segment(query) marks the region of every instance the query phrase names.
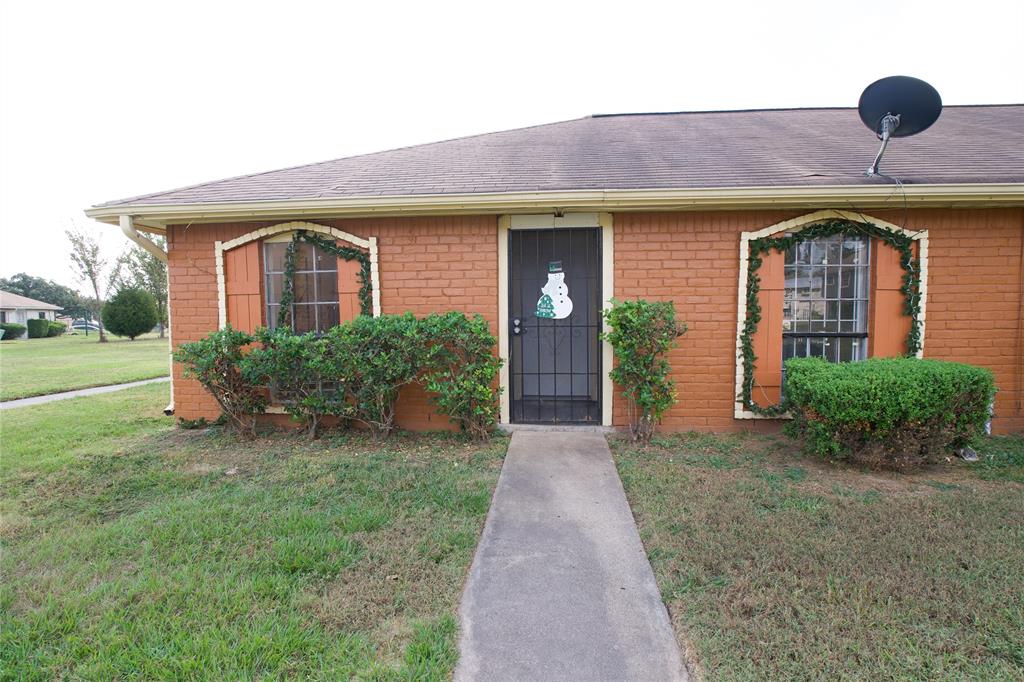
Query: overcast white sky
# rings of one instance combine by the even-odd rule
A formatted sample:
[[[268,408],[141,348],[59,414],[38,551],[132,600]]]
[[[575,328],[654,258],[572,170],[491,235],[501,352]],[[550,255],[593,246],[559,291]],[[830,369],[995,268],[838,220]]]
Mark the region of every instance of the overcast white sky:
[[[81,210],[93,203],[230,176],[471,134],[581,117],[592,113],[810,106],[855,106],[862,88],[883,75],[909,74],[932,82],[947,104],[1024,102],[1023,1],[775,2],[527,2],[270,2],[41,2],[0,0],[0,277],[23,271],[74,286],[63,232],[73,221],[101,232],[111,257],[126,243],[117,230],[85,219]]]

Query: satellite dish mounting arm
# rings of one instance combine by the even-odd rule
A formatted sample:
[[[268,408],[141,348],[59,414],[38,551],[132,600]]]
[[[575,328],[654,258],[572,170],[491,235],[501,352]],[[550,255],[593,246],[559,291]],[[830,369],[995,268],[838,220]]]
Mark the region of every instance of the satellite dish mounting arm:
[[[879,174],[878,169],[881,159],[887,147],[889,141],[893,133],[900,126],[900,114],[893,115],[890,111],[881,119],[880,126],[880,132],[878,135],[882,142],[879,150],[871,166],[865,172],[865,176],[874,176]]]

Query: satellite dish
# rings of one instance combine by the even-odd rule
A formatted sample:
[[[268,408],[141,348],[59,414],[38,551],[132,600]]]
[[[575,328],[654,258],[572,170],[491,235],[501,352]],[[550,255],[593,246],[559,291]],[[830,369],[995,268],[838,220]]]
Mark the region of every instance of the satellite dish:
[[[940,95],[931,85],[919,79],[906,76],[892,76],[875,81],[864,90],[859,100],[858,111],[862,122],[882,140],[882,145],[872,165],[864,174],[870,176],[877,175],[879,163],[891,137],[906,137],[922,132],[931,126],[938,118],[941,112],[942,104]]]

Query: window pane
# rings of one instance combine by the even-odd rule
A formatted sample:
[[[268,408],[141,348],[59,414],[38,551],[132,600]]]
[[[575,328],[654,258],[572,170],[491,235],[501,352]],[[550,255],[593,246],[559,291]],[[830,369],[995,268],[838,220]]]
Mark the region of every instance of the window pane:
[[[337,256],[321,249],[315,249],[316,259],[316,270],[324,272],[328,271],[333,272],[337,272]]]
[[[826,263],[827,249],[827,244],[821,240],[816,240],[811,242],[810,263],[813,265],[820,265]]]
[[[338,302],[337,272],[328,272],[316,275],[317,283],[317,302]]]
[[[839,276],[840,270],[836,267],[827,267],[825,275],[825,298],[834,299],[839,298]]]
[[[822,332],[827,330],[824,327],[825,309],[825,305],[824,301],[812,301],[810,304],[810,318],[811,324],[809,330],[813,332]]]
[[[318,331],[325,331],[339,324],[339,304],[319,304],[317,307],[318,311],[319,323]]]
[[[293,295],[295,303],[308,303],[315,302],[314,279],[315,275],[304,273],[296,273],[293,280]]]
[[[269,274],[266,278],[266,295],[268,304],[276,304],[280,302],[283,282],[283,274]]]
[[[783,362],[793,357],[794,357],[795,349],[796,339],[792,338],[783,338]]]
[[[846,299],[854,299],[858,298],[858,273],[859,269],[855,268],[847,268],[842,271],[840,282],[840,297]]]
[[[294,313],[293,328],[296,333],[304,333],[316,330],[316,317],[315,306],[308,304],[298,304],[294,306]]]
[[[845,264],[858,265],[866,265],[866,243],[864,239],[852,238],[848,238],[843,242],[842,255],[842,261]]]
[[[842,242],[838,239],[830,239],[826,244],[826,256],[825,263],[832,265],[839,264],[841,260]]]
[[[273,242],[264,244],[265,250],[264,249],[265,268],[267,272],[283,272],[284,268],[284,258],[288,243],[284,242]]]
[[[297,246],[296,259],[296,270],[301,271],[313,271],[315,258],[314,253],[314,248],[311,244],[304,242],[299,242]]]
[[[277,323],[280,305],[268,305],[267,310],[267,324],[268,328],[273,329],[277,327]]]

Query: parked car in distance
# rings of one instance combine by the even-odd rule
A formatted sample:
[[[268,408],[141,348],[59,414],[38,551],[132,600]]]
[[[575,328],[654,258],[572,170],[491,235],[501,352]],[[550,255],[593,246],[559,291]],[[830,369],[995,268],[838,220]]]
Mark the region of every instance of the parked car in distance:
[[[70,326],[73,331],[97,332],[99,331],[99,327],[97,323],[93,321],[89,321],[82,319],[75,319]]]

